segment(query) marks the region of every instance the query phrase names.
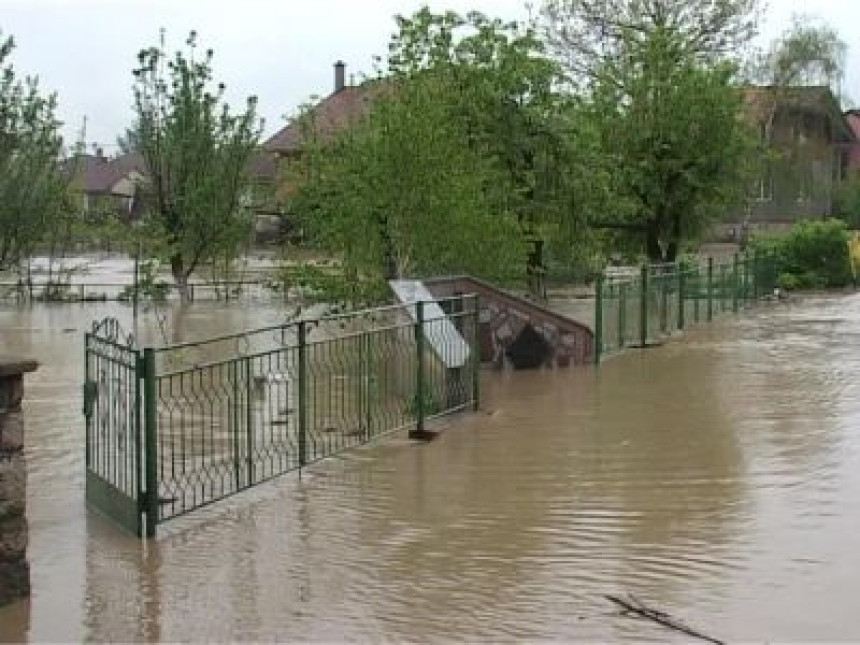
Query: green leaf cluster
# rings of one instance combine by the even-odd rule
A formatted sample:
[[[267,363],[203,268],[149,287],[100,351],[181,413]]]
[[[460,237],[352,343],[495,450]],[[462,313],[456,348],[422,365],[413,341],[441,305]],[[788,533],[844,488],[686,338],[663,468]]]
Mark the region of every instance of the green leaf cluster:
[[[752,249],[762,254],[774,257],[781,271],[778,282],[779,286],[788,290],[847,286],[853,282],[847,227],[843,221],[835,219],[822,220],[804,220],[796,223],[787,233],[754,237],[751,242]]]

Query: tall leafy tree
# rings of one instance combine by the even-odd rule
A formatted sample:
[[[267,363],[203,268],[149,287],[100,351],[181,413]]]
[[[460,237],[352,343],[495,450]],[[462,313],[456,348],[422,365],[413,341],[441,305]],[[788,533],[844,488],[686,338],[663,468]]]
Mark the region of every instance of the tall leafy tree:
[[[28,77],[22,80],[18,78],[9,59],[15,45],[11,37],[3,39],[0,35],[0,269],[15,265],[22,259],[29,256],[36,245],[67,226],[71,210],[67,191],[70,173],[64,172],[61,165],[62,139],[59,131],[60,123],[55,116],[56,95],[42,95],[35,79]]]
[[[674,261],[685,242],[695,240],[717,218],[742,199],[748,181],[747,160],[752,153],[750,131],[741,121],[741,98],[734,84],[740,47],[754,34],[756,0],[547,0],[543,13],[547,35],[572,78],[592,104],[591,116],[601,141],[599,148],[605,164],[614,167],[613,189],[618,206],[596,223],[633,238],[652,261]]]
[[[253,222],[243,202],[248,184],[246,166],[261,134],[261,123],[256,115],[256,97],[249,97],[243,110],[233,113],[224,99],[225,85],[214,83],[212,69],[213,51],[198,51],[196,33],[191,32],[186,42],[186,52],[177,51],[170,59],[165,51],[163,35],[160,46],[143,50],[139,54],[134,86],[138,146],[147,166],[152,216],[149,221],[154,234],[163,240],[173,276],[183,295],[190,275],[201,263],[236,255]]]

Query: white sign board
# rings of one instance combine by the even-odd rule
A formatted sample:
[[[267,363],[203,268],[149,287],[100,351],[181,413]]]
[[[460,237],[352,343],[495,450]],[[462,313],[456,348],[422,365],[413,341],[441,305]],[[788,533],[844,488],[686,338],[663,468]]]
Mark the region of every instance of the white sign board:
[[[423,308],[423,316],[426,323],[424,327],[424,335],[437,355],[448,368],[458,368],[466,365],[471,351],[468,344],[436,301],[433,296],[422,282],[415,280],[394,280],[389,283],[397,298],[405,305],[412,305],[420,301],[424,303]],[[406,307],[412,320],[417,322],[417,309],[414,305]]]

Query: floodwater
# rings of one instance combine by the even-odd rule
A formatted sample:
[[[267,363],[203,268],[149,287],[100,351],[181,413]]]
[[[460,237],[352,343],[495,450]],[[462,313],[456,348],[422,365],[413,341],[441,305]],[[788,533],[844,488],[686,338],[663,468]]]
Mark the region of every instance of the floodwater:
[[[597,368],[482,374],[482,412],[456,417],[437,441],[417,445],[398,435],[290,475],[162,526],[159,540],[142,543],[85,508],[83,495],[82,332],[95,318],[111,312],[130,325],[129,309],[115,303],[0,309],[0,348],[43,361],[26,386],[32,599],[0,610],[0,640],[64,641],[311,640],[340,641],[691,641],[690,637],[620,613],[603,595],[628,593],[716,638],[747,641],[860,640],[860,548],[860,295],[810,297],[790,304],[770,305],[699,328],[661,347],[618,355]],[[284,315],[272,304],[211,302],[163,311],[158,325],[151,311],[142,318],[140,337],[150,341],[202,336],[274,322]]]

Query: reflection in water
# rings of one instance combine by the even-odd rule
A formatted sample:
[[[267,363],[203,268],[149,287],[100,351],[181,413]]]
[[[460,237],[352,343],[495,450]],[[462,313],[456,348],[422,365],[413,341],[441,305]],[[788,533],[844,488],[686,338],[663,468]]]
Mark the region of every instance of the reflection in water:
[[[602,595],[629,591],[708,632],[732,640],[860,638],[853,599],[860,576],[860,559],[852,537],[860,528],[856,507],[860,492],[860,332],[860,297],[818,298],[756,312],[703,327],[664,347],[610,358],[600,369],[483,374],[483,411],[450,420],[448,430],[432,444],[415,444],[399,436],[349,453],[165,525],[159,541],[142,544],[83,507],[83,420],[79,415],[82,354],[80,332],[112,305],[0,310],[0,345],[43,360],[43,367],[28,384],[32,603],[23,603],[0,611],[0,635],[9,640],[27,632],[31,640],[457,640],[548,639],[607,641],[676,638],[659,627],[618,615]],[[284,314],[273,306],[204,303],[168,310],[170,339],[197,337],[277,322]],[[142,337],[151,342],[161,335],[151,314],[141,319]],[[118,305],[113,310],[128,320],[128,311]]]

